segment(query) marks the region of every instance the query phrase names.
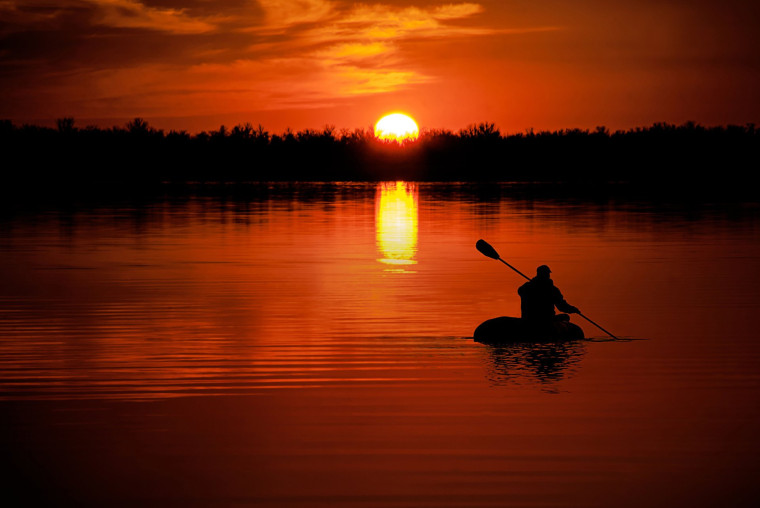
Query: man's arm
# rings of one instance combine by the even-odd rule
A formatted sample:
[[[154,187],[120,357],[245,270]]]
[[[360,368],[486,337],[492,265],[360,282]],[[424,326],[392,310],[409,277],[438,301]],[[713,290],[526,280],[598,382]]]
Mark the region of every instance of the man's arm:
[[[562,312],[571,313],[576,313],[580,314],[580,310],[566,302],[559,289],[555,287],[555,294],[554,303],[558,310]]]

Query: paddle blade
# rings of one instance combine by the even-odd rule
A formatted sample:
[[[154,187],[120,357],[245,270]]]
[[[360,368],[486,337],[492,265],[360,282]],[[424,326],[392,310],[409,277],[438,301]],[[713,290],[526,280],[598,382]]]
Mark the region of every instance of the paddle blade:
[[[476,242],[476,246],[477,250],[481,252],[484,255],[490,258],[495,259],[500,259],[500,257],[496,250],[488,243],[485,240],[481,239]]]

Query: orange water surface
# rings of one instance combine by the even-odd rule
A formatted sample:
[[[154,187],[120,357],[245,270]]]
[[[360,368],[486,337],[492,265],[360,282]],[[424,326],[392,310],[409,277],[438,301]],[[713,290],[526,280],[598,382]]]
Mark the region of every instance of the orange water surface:
[[[753,204],[640,202],[624,199],[536,198],[520,186],[387,182],[378,184],[301,184],[254,186],[231,195],[210,192],[145,201],[10,210],[0,218],[0,398],[4,496],[14,506],[508,507],[755,506],[760,497],[758,457],[760,453],[760,346],[755,319],[760,310],[760,214]],[[519,313],[519,275],[473,248],[479,237],[488,240],[510,264],[530,275],[544,263],[569,302],[619,337],[616,341],[578,316],[588,341],[491,347],[473,342],[472,331],[483,319]]]

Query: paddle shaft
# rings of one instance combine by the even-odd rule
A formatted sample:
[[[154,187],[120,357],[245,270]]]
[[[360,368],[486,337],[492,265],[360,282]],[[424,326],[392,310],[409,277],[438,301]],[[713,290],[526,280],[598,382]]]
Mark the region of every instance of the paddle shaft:
[[[516,272],[523,277],[528,280],[532,280],[527,276],[517,269],[508,263],[500,257],[497,259]]]
[[[582,314],[583,313],[578,312],[578,315],[586,320],[616,340],[620,340],[620,339],[589,318]],[[516,272],[527,280],[531,280],[530,278],[514,267],[500,257],[495,259],[497,259]]]
[[[609,335],[613,338],[617,340],[621,340],[598,324],[593,321],[589,318],[579,312],[578,315],[586,320],[595,326]]]

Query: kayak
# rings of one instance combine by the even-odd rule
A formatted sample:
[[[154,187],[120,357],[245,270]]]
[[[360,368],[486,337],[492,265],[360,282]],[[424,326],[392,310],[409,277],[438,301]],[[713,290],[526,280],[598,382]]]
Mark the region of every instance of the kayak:
[[[476,342],[487,344],[504,344],[524,342],[551,342],[567,340],[578,340],[584,338],[584,332],[579,326],[566,320],[556,320],[540,326],[515,317],[499,317],[482,322],[476,329],[473,337]]]

